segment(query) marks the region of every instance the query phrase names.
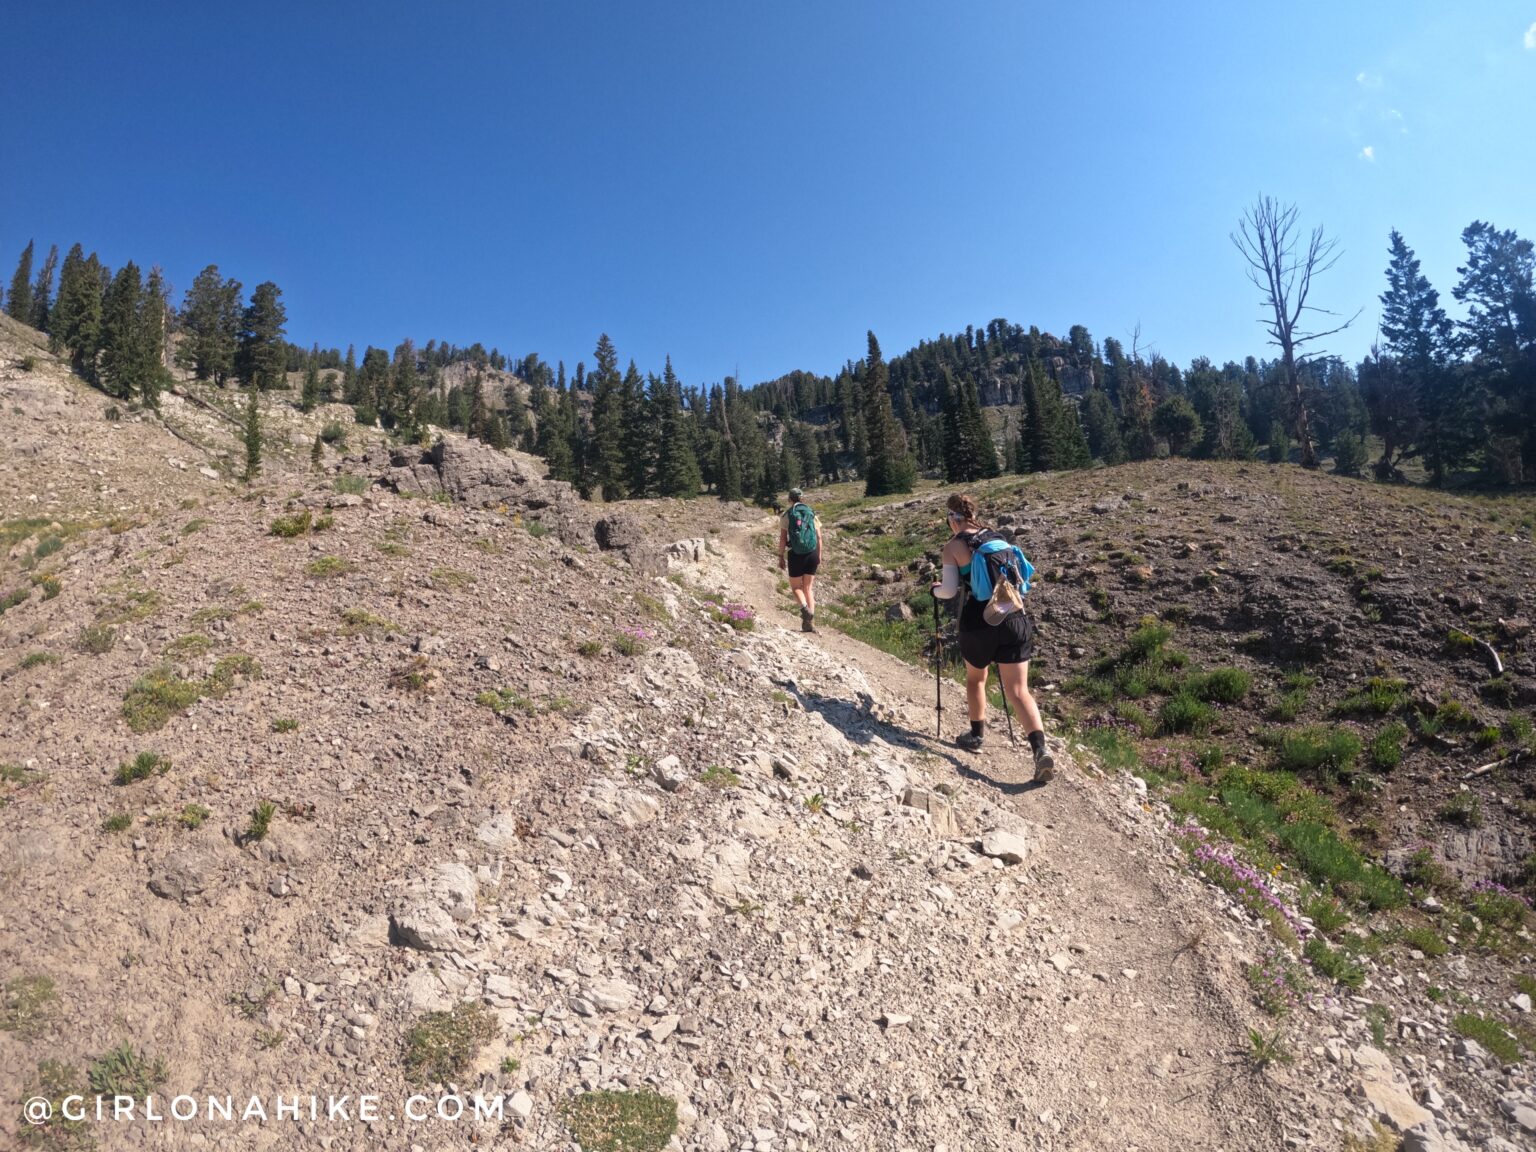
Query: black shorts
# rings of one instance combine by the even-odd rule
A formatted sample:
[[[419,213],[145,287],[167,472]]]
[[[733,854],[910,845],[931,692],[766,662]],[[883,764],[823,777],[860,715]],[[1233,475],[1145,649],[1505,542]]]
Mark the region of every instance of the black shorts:
[[[1027,613],[1020,611],[1012,614],[999,624],[959,633],[958,640],[961,653],[966,663],[977,668],[985,668],[991,664],[1019,664],[1030,660],[1034,651],[1034,625]]]
[[[815,576],[819,567],[820,555],[819,550],[809,554],[797,554],[790,551],[787,556],[787,569],[789,577],[796,578],[806,576]]]

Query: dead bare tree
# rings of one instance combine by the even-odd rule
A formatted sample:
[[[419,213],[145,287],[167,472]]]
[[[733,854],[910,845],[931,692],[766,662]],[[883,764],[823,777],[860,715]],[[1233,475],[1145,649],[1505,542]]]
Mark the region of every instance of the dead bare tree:
[[[1301,326],[1306,313],[1335,315],[1308,302],[1315,277],[1333,267],[1341,255],[1336,238],[1327,238],[1321,226],[1314,227],[1302,248],[1295,205],[1283,205],[1271,197],[1262,195],[1240,218],[1239,227],[1230,237],[1249,265],[1247,276],[1260,291],[1272,318],[1259,321],[1282,353],[1283,383],[1292,418],[1292,433],[1300,445],[1302,466],[1313,468],[1319,466],[1312,438],[1309,404],[1303,384],[1301,368],[1318,351],[1298,352],[1303,346],[1346,329],[1360,315],[1359,311],[1346,322],[1325,331],[1308,331]]]

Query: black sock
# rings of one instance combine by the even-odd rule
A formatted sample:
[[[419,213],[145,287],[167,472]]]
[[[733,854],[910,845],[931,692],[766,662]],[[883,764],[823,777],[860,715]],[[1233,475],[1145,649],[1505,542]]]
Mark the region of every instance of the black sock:
[[[985,721],[972,721],[970,723],[971,736],[979,738],[984,735]]]
[[[1032,750],[1036,755],[1040,755],[1044,753],[1046,749],[1045,737],[1042,729],[1028,733],[1027,738]]]

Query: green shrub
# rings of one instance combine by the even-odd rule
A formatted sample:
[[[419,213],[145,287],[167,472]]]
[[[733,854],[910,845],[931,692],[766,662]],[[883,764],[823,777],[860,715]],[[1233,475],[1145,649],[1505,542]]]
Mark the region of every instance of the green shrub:
[[[1365,973],[1363,968],[1342,951],[1329,947],[1321,937],[1315,936],[1307,941],[1303,953],[1314,969],[1339,984],[1351,989],[1358,989],[1364,985]]]
[[[37,361],[36,356],[28,354],[20,358],[19,365],[20,370],[24,373],[30,373],[36,371]]]
[[[1236,668],[1224,668],[1190,676],[1183,689],[1200,700],[1212,703],[1235,704],[1247,697],[1251,686],[1251,676],[1247,671]]]
[[[719,765],[709,765],[700,775],[700,781],[707,786],[717,790],[740,786],[741,778],[737,773]]]
[[[465,1002],[448,1011],[429,1012],[418,1020],[406,1033],[404,1060],[407,1075],[414,1083],[447,1083],[461,1080],[468,1071],[483,1045],[496,1038],[499,1028],[496,1019],[484,1005],[476,1002]]]
[[[101,830],[106,833],[119,833],[127,830],[132,824],[132,816],[126,812],[117,812],[104,819],[101,825]]]
[[[318,578],[328,578],[348,574],[354,570],[354,565],[346,559],[332,555],[328,555],[317,559],[309,564],[306,570],[310,576]]]
[[[1398,709],[1407,700],[1408,686],[1405,680],[1379,677],[1373,677],[1367,683],[1366,687],[1348,695],[1336,705],[1334,710],[1337,715],[1356,715],[1363,714],[1386,715]]]
[[[333,485],[334,491],[339,494],[354,495],[361,495],[367,490],[368,482],[367,477],[351,475],[340,475],[335,478]]]
[[[294,731],[299,727],[299,723],[296,719],[288,718],[281,718],[272,721],[272,730],[276,733],[288,733]]]
[[[347,428],[339,422],[334,420],[326,423],[322,428],[319,434],[320,439],[326,444],[339,448],[345,447],[347,436]],[[359,423],[366,423],[359,418]],[[366,422],[371,424],[371,420]]]
[[[1449,950],[1447,943],[1431,928],[1424,926],[1413,926],[1403,932],[1402,939],[1405,944],[1424,953],[1427,957],[1439,957],[1445,955]]]
[[[163,1061],[146,1056],[143,1051],[132,1048],[129,1043],[125,1042],[93,1061],[88,1070],[88,1082],[93,1092],[105,1096],[127,1095],[141,1101],[165,1081],[167,1073]]]
[[[20,667],[25,671],[39,666],[59,663],[59,657],[51,653],[40,651],[34,651],[26,655],[20,662]]]
[[[58,997],[54,981],[47,976],[37,975],[32,976],[18,975],[5,981],[0,987],[0,1031],[8,1032],[26,1039],[36,1039],[45,1033],[57,1015]]]
[[[560,1108],[562,1117],[583,1152],[660,1152],[676,1132],[678,1124],[676,1100],[649,1090],[635,1091],[597,1091],[585,1092],[566,1101]]]
[[[1082,734],[1082,742],[1097,755],[1104,768],[1111,770],[1133,770],[1140,766],[1139,751],[1135,740],[1120,729],[1114,728],[1092,728]]]
[[[5,614],[8,610],[25,602],[30,597],[30,589],[26,587],[19,587],[0,598],[0,615]]]
[[[271,535],[283,538],[294,538],[305,534],[310,530],[312,522],[312,512],[306,509],[302,512],[287,516],[277,517],[271,523],[269,530]]]
[[[170,763],[156,752],[142,751],[132,761],[120,763],[113,781],[119,785],[128,785],[155,775],[164,775],[169,769]]]
[[[1209,705],[1191,695],[1181,692],[1164,702],[1159,712],[1159,721],[1164,732],[1172,734],[1202,734],[1209,730],[1216,717],[1215,710]]]
[[[1349,916],[1342,903],[1335,896],[1319,895],[1301,902],[1301,911],[1316,927],[1321,933],[1332,934],[1349,923]]]
[[[194,830],[200,827],[211,815],[210,810],[200,804],[190,803],[182,808],[177,817],[178,822],[185,828]]]
[[[541,538],[548,535],[551,530],[547,525],[540,521],[534,520],[529,520],[526,525],[528,534],[535,538]]]
[[[1479,1044],[1504,1064],[1517,1063],[1521,1057],[1520,1045],[1497,1021],[1469,1013],[1461,1013],[1452,1020],[1453,1028],[1462,1036]]]
[[[1281,736],[1274,756],[1276,769],[1302,775],[1316,776],[1329,786],[1352,774],[1361,750],[1361,740],[1353,731],[1339,727],[1313,726],[1284,732]]]
[[[261,801],[251,812],[250,821],[244,835],[245,841],[259,841],[264,839],[270,830],[271,823],[276,813],[276,805],[269,801]]]
[[[1372,737],[1369,753],[1370,767],[1380,771],[1386,771],[1396,767],[1401,762],[1403,755],[1403,743],[1409,733],[1406,726],[1395,721],[1386,725]]]
[[[1483,820],[1480,802],[1476,794],[1469,791],[1458,793],[1438,810],[1438,816],[1440,820],[1474,830],[1482,826]]]
[[[34,549],[32,554],[34,561],[40,561],[59,552],[64,546],[64,540],[56,535],[50,535],[43,538]]]

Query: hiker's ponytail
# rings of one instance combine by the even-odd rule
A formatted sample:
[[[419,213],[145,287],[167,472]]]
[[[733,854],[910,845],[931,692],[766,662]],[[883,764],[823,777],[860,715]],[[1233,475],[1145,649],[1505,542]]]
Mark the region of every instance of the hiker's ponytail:
[[[968,523],[979,523],[978,516],[979,510],[975,498],[968,494],[962,493],[955,493],[948,498],[947,505],[950,512],[961,518]]]

